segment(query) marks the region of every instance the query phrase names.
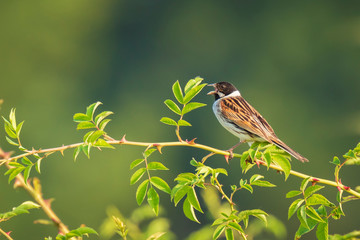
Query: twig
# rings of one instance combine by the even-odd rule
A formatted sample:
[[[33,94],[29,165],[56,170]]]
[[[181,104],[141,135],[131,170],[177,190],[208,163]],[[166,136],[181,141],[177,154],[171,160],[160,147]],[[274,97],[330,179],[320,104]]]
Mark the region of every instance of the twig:
[[[0,233],[6,237],[6,238],[10,240],[15,240],[11,237],[9,237],[11,236],[0,228]]]
[[[121,140],[108,140],[107,143],[114,145],[123,145],[142,146],[146,147],[153,146],[159,148],[174,146],[180,146],[191,147],[201,149],[208,151],[212,153],[227,156],[231,155],[228,151],[224,151],[216,148],[210,147],[205,145],[192,142],[181,141],[171,142],[161,142],[153,143],[149,142],[145,142],[127,141],[124,136]],[[304,179],[309,177],[311,181],[340,188],[350,194],[360,199],[360,193],[359,193],[344,185],[336,182],[308,175],[292,170],[291,170],[289,174]],[[33,150],[29,152],[12,157],[6,159],[0,160],[0,164],[5,161],[6,162],[12,161],[21,158],[25,156],[29,156],[35,154],[53,152],[61,152],[67,149],[75,148],[84,144],[83,142],[54,148],[45,149]],[[270,164],[269,168],[279,171],[284,171],[281,167],[274,164]],[[234,153],[233,156],[235,158],[240,158],[241,154]],[[267,164],[264,161],[258,160],[262,166]]]

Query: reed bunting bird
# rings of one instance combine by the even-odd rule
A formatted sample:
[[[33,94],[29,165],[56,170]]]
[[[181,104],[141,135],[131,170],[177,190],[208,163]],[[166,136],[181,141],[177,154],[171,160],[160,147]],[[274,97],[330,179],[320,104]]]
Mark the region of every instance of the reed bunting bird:
[[[253,142],[269,142],[284,150],[297,159],[302,162],[308,162],[308,160],[292,149],[279,139],[272,128],[262,116],[242,97],[240,93],[231,83],[225,82],[219,82],[214,84],[210,84],[207,86],[212,86],[216,89],[208,93],[208,95],[215,95],[215,101],[212,107],[215,115],[221,125],[231,133],[240,139],[240,142],[228,150],[230,153],[230,159],[233,155],[232,151],[243,142],[248,142],[250,146]]]

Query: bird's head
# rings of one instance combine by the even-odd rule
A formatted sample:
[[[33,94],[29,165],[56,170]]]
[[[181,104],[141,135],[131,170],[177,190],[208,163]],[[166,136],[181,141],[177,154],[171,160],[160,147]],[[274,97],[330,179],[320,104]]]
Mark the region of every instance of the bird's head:
[[[207,95],[213,95],[215,96],[215,100],[228,96],[240,96],[240,93],[231,83],[227,82],[220,82],[216,83],[207,85],[210,86],[214,87],[214,91],[210,91]]]

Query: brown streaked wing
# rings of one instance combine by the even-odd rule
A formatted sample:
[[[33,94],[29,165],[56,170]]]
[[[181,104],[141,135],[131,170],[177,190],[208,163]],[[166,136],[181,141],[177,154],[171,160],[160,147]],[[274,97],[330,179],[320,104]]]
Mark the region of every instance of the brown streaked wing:
[[[240,127],[257,135],[266,140],[271,136],[276,137],[274,131],[264,118],[249,104],[248,104],[244,98],[240,97],[232,97],[228,98],[224,98],[221,102],[221,109],[222,113],[226,118],[240,126]]]

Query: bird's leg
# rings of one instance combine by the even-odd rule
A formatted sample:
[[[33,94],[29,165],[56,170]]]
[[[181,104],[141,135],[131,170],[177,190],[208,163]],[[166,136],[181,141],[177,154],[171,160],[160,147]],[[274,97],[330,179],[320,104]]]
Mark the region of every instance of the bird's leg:
[[[238,141],[240,142],[238,143],[226,151],[228,151],[230,153],[229,158],[230,159],[234,158],[233,157],[233,150],[241,144],[245,142],[244,140],[240,140],[242,141]]]

